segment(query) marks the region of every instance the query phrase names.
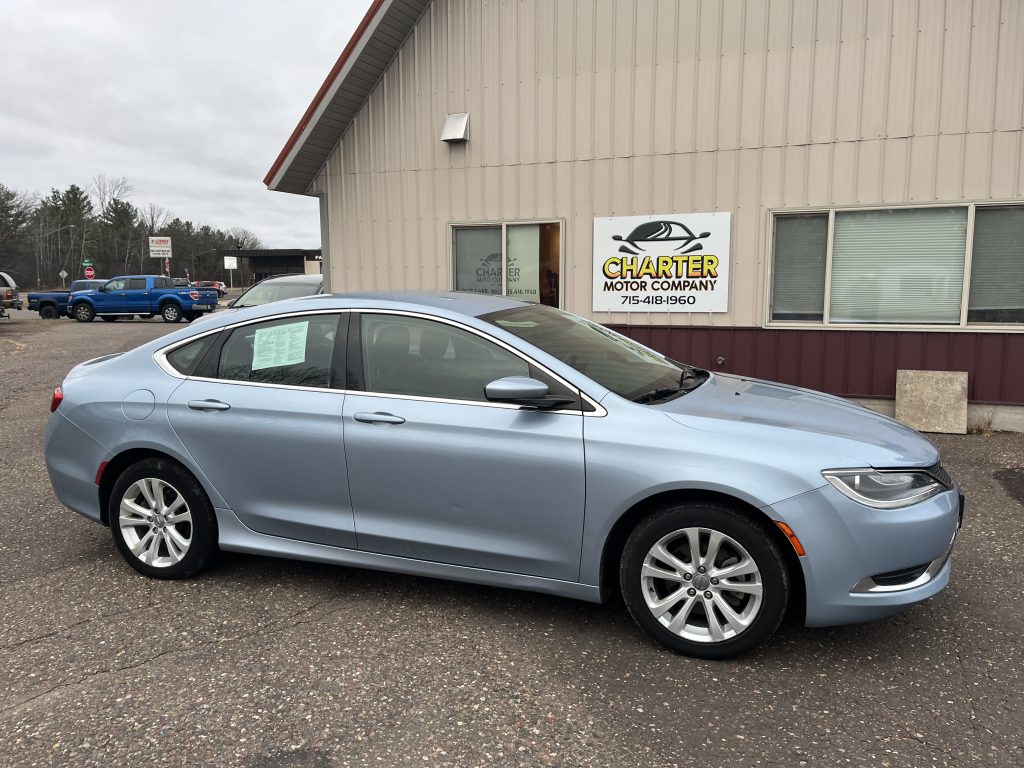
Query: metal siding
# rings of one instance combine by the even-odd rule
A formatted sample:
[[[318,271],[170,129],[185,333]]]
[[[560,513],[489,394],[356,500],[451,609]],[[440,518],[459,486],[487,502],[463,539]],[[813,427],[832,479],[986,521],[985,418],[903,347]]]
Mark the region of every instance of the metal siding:
[[[966,0],[946,3],[946,12],[941,75],[940,112],[939,131],[944,134],[964,132],[967,122],[967,96],[971,80],[970,76],[972,17],[971,12],[973,3]]]
[[[917,54],[913,92],[914,107],[912,129],[914,135],[935,135],[939,129],[939,107],[942,93],[943,49],[945,23],[944,12],[945,3],[934,0],[918,0],[918,29],[916,45]]]
[[[774,329],[612,325],[614,329],[675,359],[714,371],[767,379],[848,397],[894,399],[897,370],[953,370],[968,372],[968,398],[973,402],[1024,405],[1024,335],[934,332],[788,330]]]
[[[813,63],[815,52],[815,30],[817,3],[813,0],[795,0],[793,7],[793,15],[790,33],[790,50],[789,59],[786,140],[789,145],[804,145],[810,141],[810,126],[811,104],[813,89]]]
[[[528,219],[564,219],[563,307],[589,317],[590,313],[592,228],[594,216],[724,210],[733,212],[730,312],[722,314],[610,313],[594,317],[601,322],[638,326],[706,328],[695,342],[664,331],[673,348],[704,349],[729,329],[745,329],[728,347],[745,371],[776,378],[811,376],[814,360],[827,362],[820,385],[850,395],[879,396],[894,384],[893,333],[826,331],[794,346],[784,341],[798,331],[759,331],[765,312],[769,208],[1015,198],[1024,195],[1021,83],[1024,79],[1024,3],[997,0],[900,2],[884,0],[742,2],[731,0],[434,0],[341,137],[324,130],[315,140],[336,142],[315,189],[327,194],[334,283],[347,289],[382,287],[448,288],[451,272],[449,223]],[[454,110],[470,112],[470,141],[448,147],[437,139],[441,119]],[[971,355],[980,354],[979,334],[961,332],[950,342],[944,365],[960,364],[964,339],[974,339]],[[939,334],[924,334],[924,362],[938,359]],[[997,399],[1013,389],[1001,367],[995,396],[982,385],[983,395]],[[795,373],[780,368],[777,360],[790,357]]]
[[[891,37],[889,52],[888,86],[886,96],[886,117],[885,136],[897,138],[909,136],[912,132],[916,71],[918,29],[917,25],[918,7],[917,2],[900,2],[891,5]]]
[[[1024,81],[1024,45],[1020,44],[1024,36],[1024,4],[1016,0],[1001,0],[1000,29],[995,79],[996,86],[994,129],[1002,131],[1018,131],[1024,123],[1024,90],[1021,86]],[[992,74],[979,71],[976,77],[983,78]]]

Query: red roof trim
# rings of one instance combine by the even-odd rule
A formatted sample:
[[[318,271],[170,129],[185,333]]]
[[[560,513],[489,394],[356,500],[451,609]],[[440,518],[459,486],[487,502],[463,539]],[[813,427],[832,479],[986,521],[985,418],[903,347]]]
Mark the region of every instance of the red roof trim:
[[[325,97],[328,91],[342,70],[373,20],[386,0],[375,0],[372,4],[356,29],[348,43],[313,99],[264,179],[264,183],[269,187],[288,155],[296,145],[300,136]]]

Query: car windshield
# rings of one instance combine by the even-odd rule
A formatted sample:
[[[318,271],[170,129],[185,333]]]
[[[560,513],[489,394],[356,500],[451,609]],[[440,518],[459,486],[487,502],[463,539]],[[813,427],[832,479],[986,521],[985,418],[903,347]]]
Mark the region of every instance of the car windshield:
[[[483,315],[482,319],[532,344],[621,396],[642,403],[663,402],[691,391],[708,379],[708,372],[674,361],[598,324],[544,305],[532,305]]]
[[[255,306],[286,299],[310,296],[316,293],[319,289],[319,284],[312,282],[301,283],[279,282],[268,282],[255,285],[242,295],[233,306],[237,308]]]

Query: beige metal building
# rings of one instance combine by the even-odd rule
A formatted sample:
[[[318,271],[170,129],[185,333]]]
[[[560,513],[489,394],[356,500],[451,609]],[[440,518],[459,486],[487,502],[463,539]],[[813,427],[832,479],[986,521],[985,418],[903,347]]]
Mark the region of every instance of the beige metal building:
[[[968,371],[972,402],[1024,406],[1024,120],[1024,2],[1012,0],[376,0],[266,177],[269,189],[320,197],[325,274],[333,289],[449,288],[520,294],[609,324],[678,358],[711,368],[772,378],[855,397],[892,399],[897,369]]]

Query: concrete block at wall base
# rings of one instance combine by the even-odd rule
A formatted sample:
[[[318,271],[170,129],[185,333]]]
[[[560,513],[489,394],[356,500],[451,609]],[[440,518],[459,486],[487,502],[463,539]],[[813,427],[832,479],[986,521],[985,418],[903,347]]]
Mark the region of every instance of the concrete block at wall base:
[[[972,432],[995,432],[1002,431],[1009,432],[1024,433],[1024,406],[1012,405],[994,405],[969,403],[967,407],[967,422],[968,430]],[[895,400],[863,399],[851,398],[852,401],[891,418],[895,418]]]
[[[967,404],[968,372],[897,370],[895,418],[902,423],[922,432],[967,434]]]

